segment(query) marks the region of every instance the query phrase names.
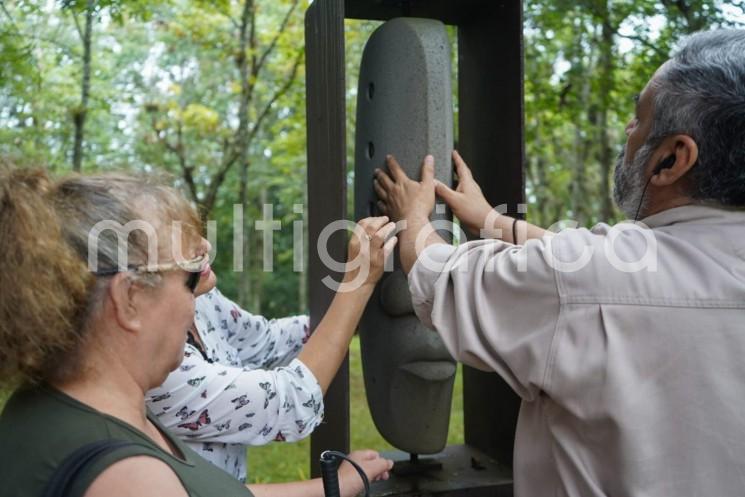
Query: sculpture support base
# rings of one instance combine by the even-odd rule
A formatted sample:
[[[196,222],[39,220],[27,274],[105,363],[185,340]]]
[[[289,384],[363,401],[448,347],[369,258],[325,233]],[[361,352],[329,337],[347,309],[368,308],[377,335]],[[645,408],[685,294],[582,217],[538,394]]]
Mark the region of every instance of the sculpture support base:
[[[405,461],[396,461],[392,471],[393,474],[403,477],[418,475],[425,475],[430,472],[442,470],[443,466],[441,461],[435,458],[429,457],[419,458],[419,456],[415,454],[409,454],[409,460]]]
[[[389,480],[373,483],[370,493],[371,497],[385,497],[389,496],[404,497],[512,497],[513,493],[512,473],[510,469],[498,464],[495,460],[476,449],[466,445],[449,446],[442,452],[431,456],[427,456],[427,460],[432,460],[442,464],[440,469],[432,469],[421,473],[405,475],[397,474],[395,469]],[[383,452],[383,456],[401,463],[410,465],[409,454],[404,452]]]

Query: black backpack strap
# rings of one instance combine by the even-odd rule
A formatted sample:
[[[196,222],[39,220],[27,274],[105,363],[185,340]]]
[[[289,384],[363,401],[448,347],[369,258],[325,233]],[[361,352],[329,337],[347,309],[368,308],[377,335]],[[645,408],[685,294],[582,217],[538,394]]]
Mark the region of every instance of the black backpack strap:
[[[73,483],[80,473],[87,467],[101,457],[118,449],[136,444],[132,442],[111,439],[92,442],[77,449],[64,460],[58,467],[48,481],[45,489],[41,497],[67,497]]]

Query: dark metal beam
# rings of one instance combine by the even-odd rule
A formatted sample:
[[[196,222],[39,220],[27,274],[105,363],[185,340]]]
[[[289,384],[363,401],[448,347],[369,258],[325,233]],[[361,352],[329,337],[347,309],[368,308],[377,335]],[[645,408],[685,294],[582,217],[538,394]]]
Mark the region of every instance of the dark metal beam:
[[[519,0],[501,2],[481,2],[486,7],[476,16],[464,21],[458,28],[459,78],[459,130],[458,149],[471,168],[487,199],[493,205],[507,204],[510,212],[514,212],[518,203],[524,202],[524,148],[522,26],[522,6]],[[519,399],[498,375],[464,367],[464,418],[466,443],[478,448],[503,464],[511,466],[516,422],[519,405]]]
[[[458,25],[466,22],[470,19],[478,18],[489,6],[492,0],[486,2],[480,0],[346,0],[345,14],[347,18],[377,20],[386,20],[398,17],[418,17],[436,19],[451,25]]]
[[[305,23],[306,35],[306,95],[308,145],[307,174],[309,220],[308,227],[310,244],[309,255],[309,303],[312,329],[316,327],[332,301],[334,292],[321,281],[328,275],[340,282],[342,274],[332,272],[323,262],[315,244],[322,230],[333,221],[347,218],[347,173],[346,150],[344,10],[343,0],[316,0],[307,11]],[[344,360],[324,399],[325,405],[324,423],[314,431],[311,441],[311,474],[319,476],[319,455],[323,450],[332,449],[348,452],[350,447],[349,412],[349,370],[348,359]],[[347,233],[339,230],[330,239],[326,250],[333,260],[341,262],[345,261]]]

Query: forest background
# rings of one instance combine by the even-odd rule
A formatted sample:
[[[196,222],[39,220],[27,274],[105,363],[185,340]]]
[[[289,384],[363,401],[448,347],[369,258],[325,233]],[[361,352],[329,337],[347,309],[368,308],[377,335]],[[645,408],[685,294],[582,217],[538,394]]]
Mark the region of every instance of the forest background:
[[[42,165],[54,172],[138,171],[147,174],[167,173],[199,209],[203,217],[217,222],[217,255],[214,265],[222,291],[250,311],[273,317],[307,312],[307,272],[298,269],[292,241],[300,221],[307,221],[304,45],[303,18],[309,0],[68,0],[26,1],[0,0],[0,156],[21,165]],[[529,221],[545,226],[569,219],[583,226],[622,218],[612,203],[612,172],[624,140],[624,126],[633,115],[634,97],[685,34],[721,26],[745,27],[745,0],[528,0],[524,1],[526,174]],[[307,475],[306,443],[287,448],[277,443],[251,457],[252,480],[281,481]],[[348,144],[353,144],[357,77],[362,48],[378,22],[346,21]],[[383,446],[366,412],[357,356],[353,354],[353,433],[353,444]],[[254,224],[262,219],[263,205],[272,204],[274,218],[282,223],[271,247],[264,247]],[[457,391],[451,439],[462,438]],[[243,271],[234,271],[234,242],[242,241]],[[348,150],[350,193],[355,150]],[[272,271],[264,271],[268,253],[273,258]],[[457,55],[455,34],[451,31],[454,62]],[[500,53],[494,52],[494,64],[499,64]]]

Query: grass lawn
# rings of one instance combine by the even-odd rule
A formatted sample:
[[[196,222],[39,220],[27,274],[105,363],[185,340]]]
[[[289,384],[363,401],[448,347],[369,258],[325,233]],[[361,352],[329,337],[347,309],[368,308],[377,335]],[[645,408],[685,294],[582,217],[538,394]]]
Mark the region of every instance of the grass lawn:
[[[249,477],[252,482],[282,482],[309,478],[309,456],[310,438],[298,443],[274,443],[261,447],[250,448],[248,452]],[[350,347],[350,388],[351,404],[350,408],[352,444],[352,449],[369,448],[381,451],[393,450],[392,446],[383,440],[375,428],[368,409],[363,380],[359,343],[359,339],[355,336]],[[461,368],[459,364],[453,399],[448,444],[463,444],[463,414]],[[0,391],[0,412],[8,396],[6,392]]]
[[[248,452],[249,478],[251,482],[282,482],[309,478],[309,455],[310,439],[297,443],[273,443],[267,446],[250,448]],[[355,336],[350,347],[350,395],[351,399],[350,414],[352,449],[369,448],[382,451],[394,449],[377,432],[368,409],[365,393],[360,353],[359,339]],[[459,364],[455,384],[448,440],[448,444],[463,444],[463,414],[461,368]]]

